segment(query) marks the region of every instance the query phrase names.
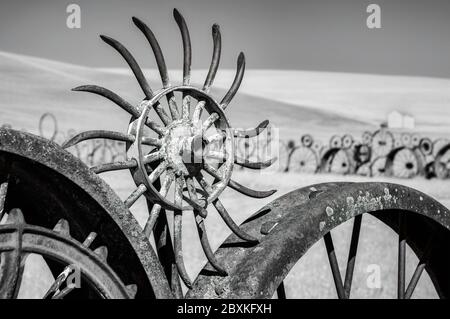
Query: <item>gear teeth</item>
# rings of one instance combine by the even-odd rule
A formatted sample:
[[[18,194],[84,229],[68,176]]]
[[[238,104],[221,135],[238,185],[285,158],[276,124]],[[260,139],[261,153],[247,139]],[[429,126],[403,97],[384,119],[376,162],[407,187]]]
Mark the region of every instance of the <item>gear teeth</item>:
[[[137,291],[137,285],[135,284],[129,284],[131,285],[127,285],[126,288],[127,292],[130,297],[130,298],[134,299],[136,295]]]
[[[7,223],[12,224],[24,224],[25,222],[25,220],[22,211],[19,209],[13,209],[8,213]]]
[[[97,255],[105,262],[107,261],[108,254],[108,250],[106,246],[100,246],[94,250],[94,253]]]
[[[70,237],[70,227],[68,221],[65,219],[60,219],[54,227],[53,230],[66,237]]]

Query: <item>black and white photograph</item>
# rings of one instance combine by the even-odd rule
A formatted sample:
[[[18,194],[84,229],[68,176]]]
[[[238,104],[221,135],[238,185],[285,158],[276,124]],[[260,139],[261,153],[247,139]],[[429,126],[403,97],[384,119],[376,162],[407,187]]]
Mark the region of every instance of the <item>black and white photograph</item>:
[[[445,299],[450,297],[450,1],[446,0],[128,0],[0,0],[0,299],[178,299],[170,308],[172,314],[213,317],[225,314],[271,315],[277,312],[277,299],[311,300],[348,299]],[[225,300],[211,306],[211,299]]]

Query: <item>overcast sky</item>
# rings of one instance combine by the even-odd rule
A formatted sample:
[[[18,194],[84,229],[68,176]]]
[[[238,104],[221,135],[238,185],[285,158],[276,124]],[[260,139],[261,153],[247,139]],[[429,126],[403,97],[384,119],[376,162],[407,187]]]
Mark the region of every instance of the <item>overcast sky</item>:
[[[77,64],[100,67],[124,67],[124,63],[115,52],[98,38],[98,34],[105,34],[113,37],[124,43],[144,67],[156,67],[148,45],[140,32],[131,22],[131,17],[135,15],[146,21],[158,38],[163,49],[170,68],[180,68],[182,59],[180,35],[172,16],[172,10],[175,6],[182,12],[190,28],[193,45],[193,68],[206,68],[209,64],[212,49],[211,26],[215,21],[221,25],[223,45],[222,68],[234,68],[239,51],[245,51],[248,68],[316,70],[450,77],[450,0],[309,0],[178,0],[76,0],[72,1],[56,0],[0,0],[0,50],[64,61]],[[69,3],[78,3],[81,8],[81,29],[70,29],[66,27],[66,8]],[[372,2],[381,6],[381,29],[368,29],[366,25],[366,8]]]

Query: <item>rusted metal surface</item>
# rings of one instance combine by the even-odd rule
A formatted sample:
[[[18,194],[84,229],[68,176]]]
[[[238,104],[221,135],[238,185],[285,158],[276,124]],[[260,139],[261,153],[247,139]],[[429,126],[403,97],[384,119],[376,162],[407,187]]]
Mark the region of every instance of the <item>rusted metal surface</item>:
[[[120,279],[108,265],[106,259],[71,237],[67,221],[58,223],[52,231],[42,227],[26,224],[23,214],[19,209],[12,209],[8,214],[8,219],[5,224],[0,225],[0,236],[2,259],[0,290],[0,299],[17,297],[22,278],[24,263],[29,254],[38,254],[46,258],[51,258],[67,265],[76,265],[89,288],[85,286],[79,287],[78,294],[82,293],[81,290],[91,289],[96,294],[103,298],[126,299],[133,297],[129,295],[127,289]],[[65,278],[57,280],[60,288]],[[59,289],[54,289],[54,297],[60,293]],[[73,290],[68,287],[66,294]],[[70,274],[70,272],[64,270],[63,274]]]
[[[267,205],[241,225],[242,230],[259,239],[260,244],[250,247],[234,235],[230,236],[216,252],[216,259],[223,264],[230,276],[222,277],[209,273],[209,265],[201,273],[187,296],[191,298],[270,298],[292,267],[314,243],[325,236],[329,231],[347,220],[364,213],[371,213],[398,232],[398,218],[393,218],[401,211],[405,212],[409,230],[406,240],[418,256],[422,255],[429,237],[436,233],[440,238],[439,243],[432,249],[430,261],[427,265],[428,272],[440,296],[450,296],[450,281],[448,275],[449,259],[447,255],[442,253],[450,248],[450,212],[442,205],[425,194],[404,186],[387,183],[345,183],[343,184],[325,184],[308,187],[292,192]],[[266,235],[261,234],[262,229]]]
[[[158,259],[149,242],[134,218],[118,197],[107,184],[92,172],[80,161],[54,143],[30,134],[6,129],[0,129],[0,172],[5,173],[5,169],[9,168],[11,176],[15,174],[15,181],[10,186],[12,198],[7,199],[6,205],[11,208],[18,207],[22,208],[26,216],[31,216],[31,222],[51,229],[58,219],[65,218],[70,222],[74,237],[82,242],[94,227],[98,228],[98,242],[108,243],[111,247],[109,254],[110,265],[126,284],[136,283],[139,287],[137,297],[147,297],[170,298],[172,295]]]
[[[275,191],[257,191],[244,186],[231,179],[234,164],[252,169],[263,169],[274,163],[275,159],[266,159],[255,162],[236,155],[235,147],[236,139],[248,139],[258,135],[269,125],[267,120],[250,130],[235,130],[229,122],[225,111],[240,87],[245,72],[245,58],[242,52],[238,55],[236,75],[230,88],[219,103],[210,93],[219,64],[221,51],[221,37],[219,25],[212,25],[213,52],[211,62],[203,87],[198,88],[190,84],[192,52],[189,31],[185,20],[179,11],[175,9],[173,15],[180,31],[183,47],[183,78],[182,85],[174,86],[170,84],[167,68],[161,48],[151,29],[140,19],[133,17],[133,22],[143,34],[149,43],[155,57],[163,87],[154,91],[149,84],[136,60],[128,49],[115,39],[102,35],[101,39],[111,46],[121,55],[132,71],[145,96],[137,108],[110,90],[96,86],[82,86],[73,90],[88,92],[100,95],[110,100],[127,112],[131,117],[126,134],[106,131],[91,131],[78,134],[65,143],[63,147],[76,147],[78,143],[92,139],[103,138],[125,142],[127,157],[123,160],[97,165],[91,169],[99,173],[124,169],[129,170],[137,187],[125,201],[125,206],[129,208],[143,195],[153,205],[144,230],[146,236],[150,237],[159,217],[160,211],[167,209],[175,212],[174,237],[174,258],[177,270],[185,284],[189,287],[191,282],[185,270],[181,245],[182,215],[185,211],[193,211],[201,244],[207,258],[219,273],[226,273],[220,264],[216,261],[208,240],[204,220],[208,213],[208,206],[213,204],[234,233],[246,240],[255,241],[252,237],[242,232],[232,220],[227,211],[219,201],[219,197],[227,186],[247,196],[262,198],[272,195]],[[175,179],[175,198],[168,197],[174,193],[166,191],[168,179]],[[166,273],[170,273],[167,263],[164,267]],[[158,117],[162,124],[158,124]]]

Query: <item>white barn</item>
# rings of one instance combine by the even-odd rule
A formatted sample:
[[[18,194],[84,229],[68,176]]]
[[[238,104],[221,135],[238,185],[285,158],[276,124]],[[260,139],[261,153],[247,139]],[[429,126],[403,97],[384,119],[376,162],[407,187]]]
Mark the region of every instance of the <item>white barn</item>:
[[[412,116],[407,114],[403,114],[398,111],[393,111],[388,114],[387,119],[388,128],[395,129],[414,129],[415,125],[415,118]]]

